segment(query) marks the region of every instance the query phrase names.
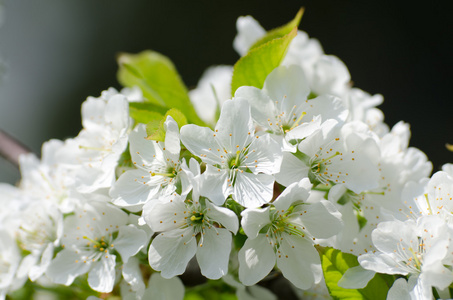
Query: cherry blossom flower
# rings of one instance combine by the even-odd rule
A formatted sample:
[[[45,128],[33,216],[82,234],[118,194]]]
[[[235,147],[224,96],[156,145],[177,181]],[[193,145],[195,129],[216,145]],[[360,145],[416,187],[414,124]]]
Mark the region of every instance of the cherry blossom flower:
[[[198,157],[207,164],[206,169],[201,178],[202,182],[201,195],[205,196],[218,205],[223,204],[228,195],[232,194],[234,200],[246,207],[257,207],[270,201],[272,197],[274,180],[273,174],[279,172],[281,160],[281,149],[277,143],[270,138],[269,134],[256,135],[250,113],[250,107],[246,100],[238,99],[225,102],[218,121],[214,131],[208,128],[190,124],[182,127],[181,132],[181,140],[190,152]]]
[[[121,256],[124,264],[143,247],[147,241],[146,233],[132,225],[128,225],[128,215],[119,209],[107,203],[95,201],[84,205],[83,210],[77,211],[75,215],[66,217],[64,221],[64,233],[61,243],[64,249],[59,252],[48,268],[46,274],[53,282],[66,285],[71,285],[75,278],[88,272],[88,283],[91,288],[99,292],[111,292],[116,279],[116,273],[115,269],[117,254]]]
[[[232,233],[236,233],[238,229],[238,221],[236,216],[231,210],[214,205],[206,198],[184,200],[181,196],[176,194],[162,196],[158,199],[146,203],[143,208],[143,218],[153,231],[161,233],[154,238],[149,249],[148,261],[152,268],[161,272],[162,277],[169,278],[183,273],[189,261],[195,254],[203,275],[211,279],[217,279],[227,274],[229,257],[232,245]]]
[[[57,152],[58,159],[62,161],[69,168],[75,169],[76,174],[77,188],[80,192],[87,193],[110,187],[115,180],[115,170],[120,156],[127,147],[128,137],[128,133],[131,122],[129,115],[128,101],[127,97],[121,94],[116,94],[111,90],[103,92],[99,98],[89,97],[82,105],[82,119],[83,129],[76,138],[66,140],[64,148]]]
[[[138,168],[127,171],[120,176],[110,191],[110,195],[113,199],[113,204],[133,210],[139,210],[145,203],[154,198],[158,198],[162,195],[168,195],[179,189],[179,192],[183,192],[187,193],[190,188],[183,171],[181,168],[180,153],[179,128],[177,124],[170,115],[165,122],[166,134],[165,142],[146,140],[147,135],[145,125],[139,124],[129,137],[132,162]]]
[[[335,119],[341,122],[346,120],[348,112],[343,105],[341,100],[332,96],[324,95],[309,100],[310,89],[302,69],[296,65],[292,65],[287,67],[283,66],[278,67],[269,74],[266,79],[262,90],[254,87],[245,86],[238,88],[235,94],[235,100],[239,99],[245,99],[250,103],[252,118],[258,125],[268,132],[272,134],[272,137],[282,144],[283,149],[287,151],[295,152],[298,147],[288,142],[293,138],[303,139],[319,128],[319,123],[316,117],[320,116],[320,121],[324,121],[330,119]],[[288,135],[286,139],[282,139],[284,135]]]
[[[374,244],[378,251],[375,253],[370,253],[359,256],[358,260],[361,266],[366,269],[381,273],[409,275],[409,291],[413,291],[417,294],[425,299],[432,299],[432,286],[442,290],[449,286],[453,281],[453,274],[449,269],[444,266],[442,261],[447,254],[450,237],[446,223],[440,218],[434,215],[420,217],[416,222],[410,218],[404,222],[398,220],[380,223],[372,234],[372,239]],[[395,289],[399,289],[403,286],[395,282],[395,286],[390,289],[389,294],[395,293]]]
[[[239,253],[239,278],[244,285],[251,285],[257,283],[271,271],[276,263],[278,267],[286,278],[297,287],[303,289],[308,289],[315,283],[321,282],[322,274],[318,252],[314,247],[314,241],[318,238],[328,238],[338,233],[342,225],[341,216],[332,203],[325,200],[315,203],[304,203],[308,198],[311,185],[308,178],[287,187],[271,205],[263,209],[247,209],[241,213],[242,217],[241,224],[248,238]]]

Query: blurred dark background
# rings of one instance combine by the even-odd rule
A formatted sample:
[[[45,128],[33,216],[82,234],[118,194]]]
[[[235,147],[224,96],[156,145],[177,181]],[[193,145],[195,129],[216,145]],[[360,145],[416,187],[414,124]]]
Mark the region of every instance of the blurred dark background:
[[[453,125],[451,97],[453,90],[451,81],[453,28],[449,11],[442,2],[430,1],[424,8],[405,1],[356,1],[352,0],[280,1],[245,0],[224,1],[194,0],[190,1],[110,0],[3,0],[4,21],[0,31],[0,57],[7,65],[6,76],[0,86],[0,128],[12,134],[38,154],[43,141],[53,138],[62,139],[76,135],[80,129],[80,105],[88,95],[98,96],[102,90],[112,86],[117,88],[115,55],[120,52],[137,52],[147,49],[157,50],[171,58],[189,87],[195,86],[204,69],[215,64],[234,64],[238,57],[231,45],[236,32],[235,23],[238,16],[251,14],[268,30],[290,21],[302,5],[306,8],[300,28],[320,41],[326,53],[338,56],[348,66],[354,85],[370,93],[381,93],[385,100],[381,108],[390,127],[401,119],[411,124],[412,134],[411,146],[421,148],[433,162],[435,172],[444,163],[453,162],[453,154],[445,149],[445,142],[453,143]],[[19,179],[19,173],[12,165],[0,159],[0,180],[12,183]]]

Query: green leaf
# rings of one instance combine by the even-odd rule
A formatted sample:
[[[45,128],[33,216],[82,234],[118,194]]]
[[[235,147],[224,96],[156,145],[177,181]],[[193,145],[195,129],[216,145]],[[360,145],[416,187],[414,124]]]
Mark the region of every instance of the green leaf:
[[[150,140],[154,140],[164,142],[165,140],[165,132],[161,126],[161,121],[156,120],[150,121],[152,122],[147,123],[146,128],[147,135],[146,139]]]
[[[203,300],[206,299],[202,297],[199,293],[195,292],[186,292],[184,296],[184,300]]]
[[[301,8],[296,15],[295,18],[288,23],[284,25],[277,28],[271,30],[266,33],[266,35],[257,41],[250,47],[249,51],[258,47],[274,39],[283,37],[292,31],[294,27],[298,27],[299,25],[304,12],[304,8]]]
[[[179,128],[180,128],[185,125],[188,124],[187,118],[185,116],[182,112],[175,108],[172,108],[166,112],[162,125],[165,121],[167,117],[167,116],[171,116],[176,122],[177,123]]]
[[[146,139],[160,141],[165,142],[165,131],[164,124],[167,118],[167,116],[171,116],[177,123],[179,128],[187,124],[187,120],[184,114],[178,110],[173,108],[166,112],[165,116],[163,116],[159,119],[155,119],[147,123],[146,128],[147,135],[148,135]]]
[[[161,113],[159,114],[163,115],[167,112],[168,108],[148,102],[130,102],[129,105],[129,109],[138,110],[142,110],[147,111]]]
[[[283,37],[274,39],[250,51],[244,56],[236,62],[233,70],[232,83],[232,96],[235,92],[240,86],[253,86],[261,89],[268,74],[277,67],[278,67],[285,56],[289,45],[291,41],[297,34],[297,29],[295,26],[292,31]]]
[[[317,246],[317,249],[320,254],[321,262],[326,284],[330,294],[335,299],[386,299],[389,288],[392,284],[393,280],[392,276],[384,274],[377,273],[364,289],[345,289],[338,286],[338,282],[346,271],[350,268],[359,265],[357,257],[351,254],[344,253],[339,250],[328,247],[323,247]]]
[[[131,54],[123,53],[118,57],[119,69],[117,76],[120,83],[124,86],[130,87],[137,86],[141,89],[145,98],[154,105],[169,109],[176,108],[183,112],[189,121],[195,124],[205,125],[198,116],[190,101],[187,89],[170,59],[159,53],[149,50],[136,54]]]
[[[130,116],[134,119],[136,123],[141,123],[146,124],[154,120],[161,120],[163,116],[162,114],[155,112],[144,110],[140,110],[132,108],[130,108]]]

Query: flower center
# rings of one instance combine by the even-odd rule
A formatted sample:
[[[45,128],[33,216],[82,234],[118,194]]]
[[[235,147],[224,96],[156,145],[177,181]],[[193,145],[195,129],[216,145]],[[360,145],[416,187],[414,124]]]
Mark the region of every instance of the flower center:
[[[229,162],[228,164],[230,168],[231,169],[235,169],[239,167],[241,162],[240,160],[241,152],[239,149],[237,152],[236,150],[236,154],[235,158],[234,156],[231,157]]]
[[[161,172],[150,172],[151,176],[161,176],[166,177],[173,178],[177,176],[177,173],[176,168],[168,168],[167,171]]]
[[[114,245],[110,243],[110,238],[112,237],[107,237],[103,236],[100,238],[95,238],[93,239],[89,237],[85,236],[82,238],[88,241],[86,246],[87,250],[91,250],[92,249],[96,252],[108,253],[108,248],[113,249]]]
[[[191,223],[195,225],[200,225],[204,223],[204,214],[201,212],[196,212],[194,211],[191,216],[190,219]]]
[[[304,228],[299,225],[291,223],[291,218],[296,206],[291,206],[288,210],[279,212],[271,209],[271,223],[264,227],[260,232],[265,234],[269,241],[274,247],[275,252],[280,247],[280,243],[284,240],[283,234],[300,236],[304,238],[305,236]]]

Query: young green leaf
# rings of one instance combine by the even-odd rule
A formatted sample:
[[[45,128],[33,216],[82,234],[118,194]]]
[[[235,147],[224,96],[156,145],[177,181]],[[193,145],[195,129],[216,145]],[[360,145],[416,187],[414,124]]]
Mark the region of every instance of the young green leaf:
[[[148,102],[130,102],[129,105],[129,109],[141,110],[155,112],[159,113],[162,115],[163,115],[167,112],[168,108],[161,106]]]
[[[236,62],[233,70],[232,85],[232,96],[240,86],[253,86],[261,89],[268,74],[277,67],[278,67],[285,56],[289,45],[291,41],[297,34],[297,29],[295,26],[292,31],[283,37],[274,39],[252,50]]]
[[[196,124],[205,125],[197,115],[190,101],[187,89],[170,59],[159,53],[149,50],[136,54],[130,54],[124,53],[119,56],[118,61],[119,64],[118,79],[121,84],[128,87],[139,86],[141,89],[145,98],[152,104],[167,108],[176,108],[183,112],[190,121]]]
[[[143,110],[132,108],[131,107],[129,111],[130,113],[130,117],[134,119],[136,123],[141,123],[146,124],[154,120],[161,120],[163,116],[163,115],[157,112],[147,111],[148,110]]]
[[[176,122],[177,123],[179,128],[180,128],[185,125],[188,124],[187,118],[186,117],[182,112],[175,108],[172,108],[166,112],[162,125],[165,121],[167,117],[167,116],[171,116]]]
[[[253,44],[249,50],[249,51],[258,47],[274,39],[283,37],[292,31],[294,27],[298,27],[299,25],[304,12],[304,8],[301,8],[296,15],[295,18],[288,23],[284,25],[277,28],[271,30],[267,32],[265,36],[261,38]]]
[[[338,286],[338,282],[348,269],[359,265],[357,257],[351,254],[344,253],[339,250],[328,247],[322,247],[318,246],[317,248],[320,255],[322,266],[326,284],[331,296],[335,299],[370,299],[374,300],[381,299],[386,299],[387,294],[393,280],[391,276],[377,273],[364,289],[346,289]]]
[[[167,118],[167,116],[171,116],[177,123],[179,128],[187,124],[187,119],[183,113],[176,109],[172,108],[166,112],[165,116],[163,116],[159,119],[155,119],[147,123],[146,128],[147,135],[148,135],[146,139],[160,141],[165,142],[165,131],[164,124]]]
[[[161,121],[159,120],[154,120],[148,123],[147,122],[146,129],[147,135],[146,139],[164,142],[165,140],[165,132],[163,128],[162,126],[161,128]]]

